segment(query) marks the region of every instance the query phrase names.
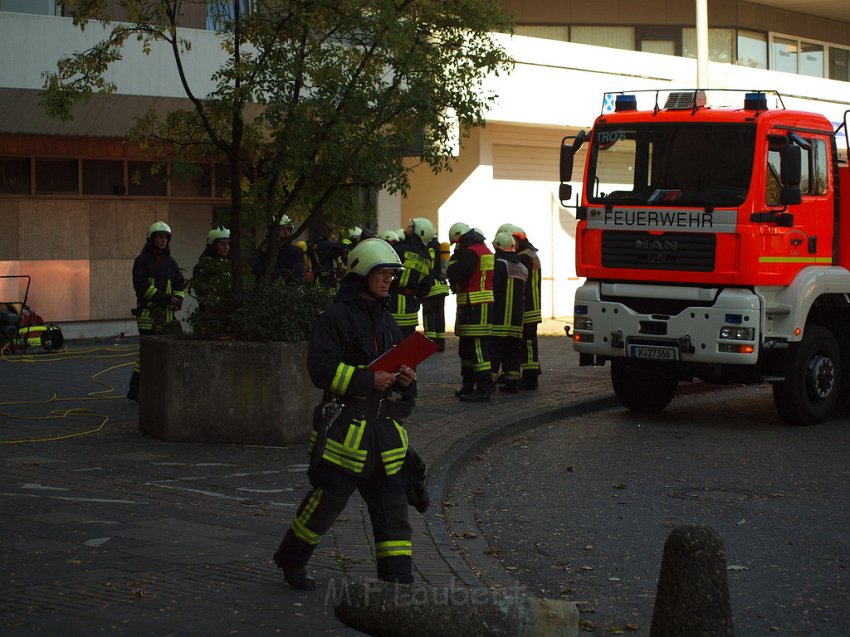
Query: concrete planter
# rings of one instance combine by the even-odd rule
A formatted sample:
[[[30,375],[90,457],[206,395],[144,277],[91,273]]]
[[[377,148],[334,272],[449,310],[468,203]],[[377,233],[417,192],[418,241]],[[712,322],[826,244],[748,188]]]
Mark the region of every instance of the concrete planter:
[[[206,341],[158,336],[141,337],[140,351],[142,370],[140,413],[140,431],[166,441],[282,445],[308,441],[313,409],[321,398],[321,392],[312,385],[306,370],[307,343]]]

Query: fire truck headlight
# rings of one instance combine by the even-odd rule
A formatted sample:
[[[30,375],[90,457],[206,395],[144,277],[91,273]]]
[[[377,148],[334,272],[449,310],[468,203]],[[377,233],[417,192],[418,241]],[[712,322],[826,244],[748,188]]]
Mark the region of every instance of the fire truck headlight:
[[[728,340],[751,341],[754,339],[754,328],[748,327],[725,326],[720,329],[719,338],[722,340]]]
[[[593,322],[591,318],[587,317],[575,317],[575,323],[574,328],[577,330],[593,330]]]

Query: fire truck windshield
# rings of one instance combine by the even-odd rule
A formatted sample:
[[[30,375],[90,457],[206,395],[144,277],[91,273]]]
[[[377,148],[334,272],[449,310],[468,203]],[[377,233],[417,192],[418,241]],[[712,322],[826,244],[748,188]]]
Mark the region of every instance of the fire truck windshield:
[[[589,159],[588,179],[588,203],[632,205],[733,207],[742,204],[746,198],[753,168],[755,126],[748,124],[703,124],[689,123],[663,123],[600,125],[594,130]]]

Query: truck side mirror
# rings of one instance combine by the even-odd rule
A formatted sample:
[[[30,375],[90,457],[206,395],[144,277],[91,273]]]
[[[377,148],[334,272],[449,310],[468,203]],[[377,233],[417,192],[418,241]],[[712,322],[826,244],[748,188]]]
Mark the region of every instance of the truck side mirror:
[[[788,144],[780,150],[780,180],[783,186],[799,188],[801,180],[801,148],[795,144]]]
[[[572,196],[572,185],[568,183],[561,183],[559,187],[559,200],[562,202],[566,202],[570,200]]]
[[[802,152],[800,147],[796,144],[789,144],[780,149],[780,179],[782,186],[780,193],[780,201],[785,205],[799,205],[802,201],[802,197],[800,185],[801,179],[801,160]]]
[[[571,180],[574,166],[574,156],[575,152],[573,147],[562,143],[560,151],[560,180],[562,184]]]

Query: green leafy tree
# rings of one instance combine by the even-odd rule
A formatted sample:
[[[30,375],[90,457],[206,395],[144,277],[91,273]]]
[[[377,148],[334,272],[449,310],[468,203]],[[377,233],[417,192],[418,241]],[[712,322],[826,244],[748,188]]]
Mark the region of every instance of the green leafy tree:
[[[267,280],[280,246],[275,239],[278,220],[285,214],[299,223],[295,235],[320,218],[347,225],[367,193],[379,188],[406,193],[409,173],[417,164],[404,159],[414,155],[436,172],[450,168],[452,146],[474,126],[483,125],[485,111],[496,96],[484,90],[484,78],[509,71],[513,62],[489,34],[511,29],[499,0],[256,0],[248,13],[242,0],[69,0],[63,3],[82,30],[93,20],[107,21],[107,6],[123,8],[122,23],[109,23],[108,35],[95,46],[60,58],[55,72],[45,73],[42,105],[53,116],[69,119],[75,102],[96,92],[111,93],[117,88],[104,78],[111,64],[121,59],[125,43],[138,39],[147,54],[156,46],[169,47],[190,107],[160,116],[151,111],[138,119],[131,135],[157,158],[187,165],[201,159],[224,161],[229,168],[234,291],[240,294],[247,279],[242,251],[257,228],[265,226],[269,242]],[[204,4],[219,35],[227,59],[213,74],[214,89],[209,95],[194,94],[183,64],[191,46],[177,27],[184,4]]]

